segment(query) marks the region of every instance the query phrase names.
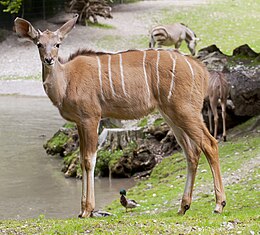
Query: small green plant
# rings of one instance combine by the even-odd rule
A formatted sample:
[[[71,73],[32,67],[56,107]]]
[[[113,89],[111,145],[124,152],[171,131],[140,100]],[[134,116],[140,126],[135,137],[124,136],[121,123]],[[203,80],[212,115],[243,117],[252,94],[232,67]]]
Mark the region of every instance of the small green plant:
[[[138,124],[137,123],[138,127],[143,127],[147,126],[148,122],[148,118],[146,117],[142,119],[141,119],[139,123]]]
[[[115,27],[111,25],[102,23],[93,23],[92,21],[88,20],[87,19],[87,24],[89,27],[93,27],[105,29],[115,29]]]
[[[19,10],[22,4],[23,0],[3,0],[5,1],[0,1],[0,4],[4,6],[6,8],[2,11],[4,12],[8,12],[12,14],[14,13],[18,13]]]
[[[153,125],[156,127],[160,126],[161,124],[165,122],[163,118],[158,118],[154,121]]]

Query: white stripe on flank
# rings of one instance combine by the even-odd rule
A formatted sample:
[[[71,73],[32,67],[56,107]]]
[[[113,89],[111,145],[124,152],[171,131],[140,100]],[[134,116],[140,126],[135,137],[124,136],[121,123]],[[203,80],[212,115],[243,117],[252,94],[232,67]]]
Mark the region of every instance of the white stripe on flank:
[[[148,93],[148,99],[150,103],[150,91],[148,81],[146,70],[145,64],[146,56],[146,51],[143,51],[144,55],[143,53],[143,64],[144,76],[147,89]]]
[[[195,79],[194,81],[195,78],[193,69],[190,63],[186,58],[184,55],[184,59],[188,65],[190,69],[192,77],[192,84],[191,91],[190,100],[192,95],[194,86]]]
[[[104,101],[104,97],[102,85],[102,76],[101,65],[100,58],[97,56],[96,55],[98,66],[98,70],[99,78],[101,93],[102,98]]]
[[[192,67],[188,60],[187,60],[185,56],[184,57],[184,58],[189,67],[191,72],[192,78],[194,81],[194,72]]]
[[[160,80],[159,67],[160,56],[160,52],[161,51],[157,50],[157,55],[156,68],[157,80],[157,84],[158,98],[160,103],[161,103],[160,94],[160,87],[159,89],[160,84]]]
[[[174,89],[175,80],[174,82],[175,77],[175,70],[176,62],[176,58],[173,58],[172,54],[169,50],[168,52],[169,53],[171,60],[172,58],[172,77],[170,86],[169,93],[167,99],[168,97],[168,101],[169,101],[172,95],[172,92]]]
[[[122,54],[119,54],[120,69],[121,78],[122,88],[125,96],[127,96],[126,90],[125,89],[124,76],[123,69]]]
[[[110,85],[112,92],[113,96],[115,96],[115,91],[114,90],[112,78],[111,67],[111,55],[108,55],[108,78],[109,76]]]

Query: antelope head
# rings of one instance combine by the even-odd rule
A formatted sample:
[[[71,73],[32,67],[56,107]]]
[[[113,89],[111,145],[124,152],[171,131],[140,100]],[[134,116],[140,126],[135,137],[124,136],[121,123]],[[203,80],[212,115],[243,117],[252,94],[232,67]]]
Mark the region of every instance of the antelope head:
[[[72,19],[67,22],[57,30],[54,32],[47,30],[43,32],[39,31],[41,30],[36,30],[31,24],[31,23],[26,20],[17,17],[15,20],[15,27],[17,34],[21,37],[33,42],[35,44],[36,44],[39,50],[40,58],[43,64],[44,65],[49,66],[53,66],[58,59],[58,52],[61,42],[72,29],[76,23],[77,19],[78,19],[78,15],[75,15],[73,19]]]

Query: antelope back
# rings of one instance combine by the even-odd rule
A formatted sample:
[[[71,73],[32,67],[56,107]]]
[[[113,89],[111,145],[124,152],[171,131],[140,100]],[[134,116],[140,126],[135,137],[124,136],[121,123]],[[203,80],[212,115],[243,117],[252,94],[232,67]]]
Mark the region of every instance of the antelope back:
[[[164,106],[172,109],[191,104],[199,104],[197,109],[201,108],[207,85],[208,73],[202,64],[196,60],[173,50],[145,50],[143,51],[135,50],[115,53],[85,53],[85,56],[73,56],[71,61],[67,64],[75,70],[74,76],[71,80],[70,85],[75,84],[74,90],[79,90],[75,85],[80,83],[85,85],[79,89],[83,91],[81,97],[85,97],[86,100],[97,100],[101,107],[102,111],[102,116],[112,117],[120,119],[128,119],[139,118],[149,113],[155,108]]]

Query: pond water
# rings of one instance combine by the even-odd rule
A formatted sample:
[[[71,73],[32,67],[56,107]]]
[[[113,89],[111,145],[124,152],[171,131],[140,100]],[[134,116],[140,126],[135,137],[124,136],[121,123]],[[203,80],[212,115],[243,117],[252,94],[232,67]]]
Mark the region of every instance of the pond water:
[[[14,219],[35,218],[42,214],[49,218],[61,218],[76,217],[80,209],[81,185],[81,180],[73,179],[66,179],[61,171],[62,161],[60,157],[48,156],[45,152],[43,145],[65,122],[60,116],[57,109],[50,103],[49,99],[44,97],[10,96],[0,96],[0,219]],[[115,199],[119,198],[119,188],[131,188],[135,182],[131,179],[112,179],[103,178],[95,180],[96,209],[101,209],[106,205]]]

